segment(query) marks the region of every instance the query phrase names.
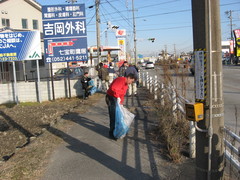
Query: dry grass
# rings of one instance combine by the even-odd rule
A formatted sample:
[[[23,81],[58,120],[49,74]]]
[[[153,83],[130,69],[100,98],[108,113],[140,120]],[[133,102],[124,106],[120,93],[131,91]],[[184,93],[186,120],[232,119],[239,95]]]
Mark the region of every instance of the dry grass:
[[[177,112],[175,117],[173,114],[172,105],[172,101],[170,100],[168,95],[165,95],[164,100],[164,107],[158,101],[155,105],[159,121],[157,133],[161,134],[161,137],[165,142],[167,149],[168,154],[171,160],[175,162],[180,162],[182,158],[182,153],[187,151],[189,128],[189,124],[183,115]],[[186,95],[186,89],[188,82],[188,76],[185,74],[188,74],[188,69],[183,67],[185,65],[178,66],[174,60],[169,59],[165,61],[161,65],[163,72],[162,82],[164,83],[165,87],[174,87],[174,90],[178,89],[177,96],[180,94],[185,97]],[[169,94],[172,92],[168,92]]]
[[[183,153],[187,151],[189,127],[188,122],[184,119],[178,119],[176,122],[172,113],[171,106],[167,105],[168,106],[160,106],[159,104],[155,104],[157,117],[158,119],[158,126],[155,133],[158,137],[160,135],[159,139],[163,140],[167,150],[168,157],[173,161],[177,163],[181,162],[182,157]]]

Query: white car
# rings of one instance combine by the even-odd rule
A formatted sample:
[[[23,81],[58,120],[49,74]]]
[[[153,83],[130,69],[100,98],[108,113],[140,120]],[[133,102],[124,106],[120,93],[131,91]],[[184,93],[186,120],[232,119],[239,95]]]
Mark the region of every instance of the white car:
[[[144,63],[143,61],[141,64],[142,67],[145,67],[146,65],[145,61]]]
[[[154,69],[154,63],[152,62],[147,62],[145,68],[148,69]]]

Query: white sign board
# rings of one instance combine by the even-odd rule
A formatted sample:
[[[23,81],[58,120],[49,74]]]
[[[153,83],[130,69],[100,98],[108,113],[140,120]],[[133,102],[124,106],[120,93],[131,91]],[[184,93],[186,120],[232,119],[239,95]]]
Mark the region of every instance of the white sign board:
[[[195,56],[195,89],[196,99],[200,100],[204,100],[205,94],[204,79],[205,81],[204,72],[204,51],[196,51],[194,52]]]

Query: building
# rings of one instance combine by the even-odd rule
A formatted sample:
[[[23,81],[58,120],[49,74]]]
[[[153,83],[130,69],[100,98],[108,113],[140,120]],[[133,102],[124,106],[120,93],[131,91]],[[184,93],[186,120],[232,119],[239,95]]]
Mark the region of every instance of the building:
[[[230,51],[230,41],[222,41],[221,45],[222,47],[222,52],[225,53],[229,53]]]

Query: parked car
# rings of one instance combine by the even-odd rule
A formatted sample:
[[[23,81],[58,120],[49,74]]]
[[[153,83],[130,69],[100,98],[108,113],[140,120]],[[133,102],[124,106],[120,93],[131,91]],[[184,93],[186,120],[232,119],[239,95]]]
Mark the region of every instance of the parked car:
[[[146,65],[146,62],[142,62],[141,65],[143,67],[147,66]]]
[[[79,67],[70,67],[69,70],[69,75],[70,79],[77,79],[82,77],[84,73],[84,72],[83,68]],[[60,68],[56,73],[55,71],[54,77],[53,75],[54,80],[59,80],[63,79],[68,78],[68,69],[66,68]]]
[[[148,69],[154,69],[154,63],[152,62],[148,62],[147,61],[146,66],[145,68]]]
[[[225,64],[230,64],[231,63],[230,60],[231,60],[230,57],[222,57],[222,64],[227,65]]]

